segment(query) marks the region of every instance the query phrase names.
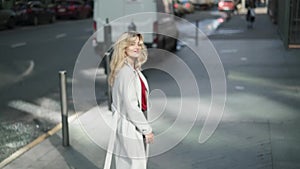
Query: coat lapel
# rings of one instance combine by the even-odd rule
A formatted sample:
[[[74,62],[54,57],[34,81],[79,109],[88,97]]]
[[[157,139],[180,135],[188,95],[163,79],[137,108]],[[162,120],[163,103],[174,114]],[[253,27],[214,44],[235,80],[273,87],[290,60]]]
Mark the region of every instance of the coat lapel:
[[[138,101],[138,103],[141,109],[141,102],[142,98],[141,89],[142,91],[141,83],[139,77],[141,78],[144,83],[146,88],[147,98],[148,98],[149,87],[146,79],[140,70],[135,70],[132,66],[127,63],[126,62],[127,67],[128,65],[134,73],[135,74],[134,81],[135,81],[134,84],[136,89],[136,93]],[[146,104],[150,105],[148,103]],[[148,99],[146,100],[148,101]]]
[[[147,92],[149,91],[149,87],[146,79],[144,76],[141,72],[142,71],[138,71],[138,73],[143,82],[144,82]]]

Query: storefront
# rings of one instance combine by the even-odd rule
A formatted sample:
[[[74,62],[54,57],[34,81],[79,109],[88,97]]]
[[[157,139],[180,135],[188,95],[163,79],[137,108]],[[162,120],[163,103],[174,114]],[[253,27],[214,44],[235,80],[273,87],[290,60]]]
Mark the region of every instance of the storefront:
[[[290,15],[289,32],[289,48],[300,48],[300,0],[291,0],[290,5]]]
[[[269,0],[268,8],[268,12],[272,20],[275,24],[278,24],[278,27],[279,33],[281,37],[286,48],[300,48],[300,0]]]

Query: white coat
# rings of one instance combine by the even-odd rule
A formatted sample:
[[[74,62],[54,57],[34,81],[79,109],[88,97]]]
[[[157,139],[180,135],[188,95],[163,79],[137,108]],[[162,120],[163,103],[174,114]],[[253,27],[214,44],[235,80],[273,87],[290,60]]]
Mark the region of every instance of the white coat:
[[[139,77],[140,76],[144,83],[146,87],[148,97],[148,84],[146,80],[141,71],[133,69],[129,64],[125,63],[118,73],[115,79],[112,89],[112,98],[113,102],[112,104],[120,115],[117,124],[116,138],[115,143],[114,150],[116,166],[116,169],[146,169],[147,160],[143,137],[143,136],[152,132],[152,128],[150,126],[141,109],[141,85]]]

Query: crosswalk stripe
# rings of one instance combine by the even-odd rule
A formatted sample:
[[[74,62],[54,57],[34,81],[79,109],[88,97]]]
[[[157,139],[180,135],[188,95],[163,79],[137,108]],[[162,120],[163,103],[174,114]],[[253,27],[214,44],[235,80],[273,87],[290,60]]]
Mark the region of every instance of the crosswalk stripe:
[[[44,119],[55,122],[60,122],[60,112],[52,110],[51,109],[36,105],[22,100],[13,100],[8,103],[8,106],[15,109],[31,114],[35,117],[39,118]]]

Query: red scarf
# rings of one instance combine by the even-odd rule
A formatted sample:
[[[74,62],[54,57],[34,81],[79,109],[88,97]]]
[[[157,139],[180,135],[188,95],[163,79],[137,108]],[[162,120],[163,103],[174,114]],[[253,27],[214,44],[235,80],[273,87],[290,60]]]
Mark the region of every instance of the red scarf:
[[[139,77],[141,84],[141,95],[142,93],[141,101],[142,105],[141,103],[142,111],[146,111],[147,109],[147,103],[146,90],[147,90],[145,85],[143,81],[140,76]]]

